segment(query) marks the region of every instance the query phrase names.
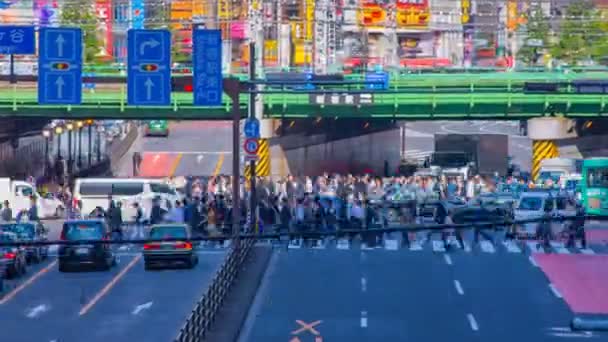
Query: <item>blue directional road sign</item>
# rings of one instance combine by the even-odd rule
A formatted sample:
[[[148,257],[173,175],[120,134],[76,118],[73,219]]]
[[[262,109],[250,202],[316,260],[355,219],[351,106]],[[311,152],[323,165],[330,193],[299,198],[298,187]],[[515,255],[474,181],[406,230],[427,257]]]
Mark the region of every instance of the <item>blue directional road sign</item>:
[[[193,59],[194,93],[194,105],[199,106],[217,106],[222,105],[223,84],[222,83],[222,49],[221,30],[197,29],[193,31],[193,44],[194,48]]]
[[[13,54],[22,55],[35,54],[35,28],[32,26],[0,26],[0,54]]]
[[[245,122],[244,129],[244,133],[247,139],[248,138],[260,138],[260,121],[254,118],[252,119],[247,119]]]
[[[389,74],[385,72],[377,72],[373,73],[368,73],[365,75],[366,87],[367,89],[382,90],[387,90],[389,87]]]
[[[171,36],[169,30],[154,30],[132,29],[128,31],[128,104],[140,106],[151,105],[170,105],[171,101]]]
[[[82,99],[82,32],[80,28],[57,28],[41,27],[39,33],[39,51],[38,100],[39,104],[54,104],[77,105],[81,103]]]

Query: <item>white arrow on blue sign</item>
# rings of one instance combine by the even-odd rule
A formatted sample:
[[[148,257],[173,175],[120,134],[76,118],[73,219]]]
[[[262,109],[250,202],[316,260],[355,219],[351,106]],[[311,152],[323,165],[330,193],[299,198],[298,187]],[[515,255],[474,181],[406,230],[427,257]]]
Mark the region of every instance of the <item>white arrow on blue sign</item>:
[[[245,122],[244,129],[244,133],[247,138],[260,138],[260,121],[254,118],[252,119],[247,119]]]
[[[128,31],[128,105],[171,105],[171,36],[169,30],[154,30],[132,29]]]
[[[39,53],[38,100],[39,104],[54,104],[77,105],[81,103],[82,99],[82,32],[80,28],[53,28],[41,27],[39,33]]]

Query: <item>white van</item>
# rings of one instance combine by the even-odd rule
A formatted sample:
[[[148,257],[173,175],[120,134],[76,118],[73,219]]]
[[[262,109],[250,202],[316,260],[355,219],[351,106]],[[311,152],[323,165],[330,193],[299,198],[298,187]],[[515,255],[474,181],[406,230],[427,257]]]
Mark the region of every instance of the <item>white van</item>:
[[[83,216],[89,216],[98,206],[106,210],[109,204],[109,195],[115,201],[120,202],[122,206],[123,221],[130,222],[134,219],[136,212],[133,204],[137,202],[144,210],[144,218],[148,219],[150,214],[153,199],[159,196],[162,209],[168,209],[168,201],[172,207],[176,200],[181,200],[181,196],[177,192],[174,187],[162,180],[154,179],[141,179],[129,178],[125,179],[109,178],[80,178],[75,181],[73,194],[74,204],[81,202],[82,204],[81,212]]]
[[[40,196],[35,186],[27,182],[23,181],[12,180],[3,176],[0,180],[0,202],[3,206],[4,201],[8,199],[13,214],[13,218],[16,218],[19,212],[30,208],[30,200],[31,196],[35,196],[37,199],[38,214],[39,218],[45,218],[62,217],[64,212],[64,204],[50,193],[45,197]]]
[[[544,217],[546,207],[553,217],[564,216],[572,216],[576,214],[575,206],[571,202],[569,198],[563,194],[559,193],[553,193],[550,191],[531,191],[522,193],[515,207],[514,214],[516,220],[538,219]],[[521,235],[529,237],[534,236],[538,226],[538,222],[524,223],[519,231]],[[564,222],[554,221],[551,225],[554,236],[562,232],[564,228]]]

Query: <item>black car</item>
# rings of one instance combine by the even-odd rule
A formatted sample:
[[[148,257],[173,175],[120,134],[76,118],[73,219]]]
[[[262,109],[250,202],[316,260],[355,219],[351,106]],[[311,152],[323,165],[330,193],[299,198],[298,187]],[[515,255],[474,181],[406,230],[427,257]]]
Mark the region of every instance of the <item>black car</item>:
[[[5,266],[5,273],[8,278],[14,278],[24,274],[27,272],[26,250],[23,247],[9,246],[7,247],[0,247],[0,255]],[[10,232],[0,232],[0,242],[18,242],[17,234]]]
[[[0,231],[13,232],[20,241],[35,242],[44,241],[48,241],[47,236],[48,231],[41,222],[12,222],[0,224]],[[38,263],[48,257],[48,246],[27,246],[23,248],[26,253],[27,263]]]
[[[418,216],[421,217],[423,222],[428,223],[433,223],[442,224],[446,223],[446,218],[452,216],[454,212],[466,207],[466,202],[459,198],[456,197],[443,200],[427,200],[419,205]]]
[[[58,267],[60,272],[66,272],[71,270],[76,267],[91,266],[98,269],[107,270],[116,265],[116,258],[114,253],[110,244],[102,242],[110,239],[110,232],[104,220],[71,220],[64,222],[61,234],[61,240],[68,241],[81,241],[85,240],[94,242],[96,243],[72,245],[60,245],[58,252]]]
[[[179,241],[163,242],[152,242],[144,244],[143,255],[146,269],[150,269],[152,266],[166,264],[183,264],[188,268],[193,268],[198,262],[198,257],[195,251],[197,244],[188,241],[192,236],[189,226],[182,224],[160,224],[152,226],[149,238],[154,240],[167,239],[180,239]]]

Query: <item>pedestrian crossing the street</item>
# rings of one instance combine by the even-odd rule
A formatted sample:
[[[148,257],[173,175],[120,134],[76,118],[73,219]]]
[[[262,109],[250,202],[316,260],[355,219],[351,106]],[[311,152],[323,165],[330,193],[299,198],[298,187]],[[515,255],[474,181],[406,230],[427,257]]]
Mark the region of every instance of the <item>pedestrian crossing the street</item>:
[[[372,247],[354,240],[345,239],[331,240],[313,240],[306,243],[302,240],[294,240],[288,243],[288,249],[302,249],[306,248],[317,249],[333,249],[345,251],[352,250],[378,250],[419,252],[428,251],[436,253],[446,253],[450,252],[495,254],[500,253],[520,254],[524,253],[531,254],[543,253],[562,254],[585,254],[589,255],[598,254],[608,254],[608,248],[605,246],[591,246],[583,249],[579,242],[573,248],[567,248],[563,242],[552,242],[548,248],[543,247],[535,241],[520,241],[506,240],[496,243],[486,240],[482,240],[475,244],[468,241],[463,241],[464,246],[453,237],[447,239],[447,245],[441,240],[432,240],[413,241],[408,244],[396,239],[385,239],[382,243]]]

